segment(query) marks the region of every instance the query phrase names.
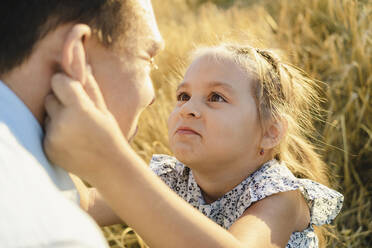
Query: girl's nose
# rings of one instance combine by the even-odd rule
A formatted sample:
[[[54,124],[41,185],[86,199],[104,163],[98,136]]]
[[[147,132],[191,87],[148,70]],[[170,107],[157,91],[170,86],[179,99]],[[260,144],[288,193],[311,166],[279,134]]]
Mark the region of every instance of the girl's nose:
[[[190,99],[188,102],[184,103],[181,109],[180,113],[183,118],[199,118],[201,117],[201,113],[200,112],[193,102]]]

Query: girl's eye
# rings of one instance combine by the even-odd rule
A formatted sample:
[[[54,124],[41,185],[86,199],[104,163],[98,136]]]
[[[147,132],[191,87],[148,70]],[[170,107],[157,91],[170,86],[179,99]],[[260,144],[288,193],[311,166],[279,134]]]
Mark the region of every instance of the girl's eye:
[[[213,92],[211,95],[209,100],[213,102],[226,102],[226,101],[223,97],[218,94]]]
[[[187,93],[183,92],[181,92],[181,93],[177,95],[177,101],[187,101],[191,98],[190,97]]]

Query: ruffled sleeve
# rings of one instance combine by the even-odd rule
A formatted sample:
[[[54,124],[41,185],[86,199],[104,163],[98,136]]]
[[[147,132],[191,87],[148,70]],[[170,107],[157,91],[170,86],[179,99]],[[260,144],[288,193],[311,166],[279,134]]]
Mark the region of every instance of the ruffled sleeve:
[[[310,224],[317,225],[329,224],[337,215],[341,211],[343,200],[343,195],[336,191],[316,182],[306,179],[302,179],[296,178],[288,168],[274,160],[272,160],[264,165],[258,170],[252,174],[248,183],[247,187],[240,200],[240,211],[244,210],[249,207],[253,203],[276,193],[290,191],[299,189],[303,195],[309,206],[311,218],[310,220]]]
[[[344,198],[343,195],[336,191],[316,182],[306,179],[298,179],[300,185],[302,185],[300,189],[304,197],[307,201],[310,208],[310,212],[311,218],[310,223],[314,225],[319,225],[328,224],[338,215],[341,210]]]
[[[175,158],[171,156],[162,154],[154,154],[150,162],[150,169],[166,183],[170,188],[174,189],[175,185],[176,185],[179,178],[183,175],[184,167],[182,163],[181,163]]]

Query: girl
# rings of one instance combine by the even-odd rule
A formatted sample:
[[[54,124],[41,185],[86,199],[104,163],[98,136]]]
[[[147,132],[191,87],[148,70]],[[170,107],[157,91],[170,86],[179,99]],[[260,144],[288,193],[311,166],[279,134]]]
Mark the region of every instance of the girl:
[[[75,117],[65,117],[75,136],[60,129],[48,136],[63,137],[63,141],[47,145],[46,149],[51,158],[60,165],[82,177],[95,186],[120,217],[130,225],[153,247],[318,247],[318,239],[313,226],[327,224],[334,219],[341,209],[343,198],[341,194],[327,187],[326,167],[307,139],[313,128],[311,121],[319,108],[315,82],[309,78],[301,70],[280,61],[268,51],[233,45],[221,45],[217,47],[205,48],[197,51],[183,81],[177,88],[177,104],[169,119],[169,144],[175,156],[155,155],[149,166],[178,196],[172,193],[142,166],[143,162],[132,152],[127,143],[118,133],[117,125],[106,109],[98,109],[102,104],[85,104],[84,111],[78,111],[80,104],[66,107]],[[114,216],[98,192],[82,193],[85,208],[101,223]],[[82,90],[78,91],[74,86],[71,91],[79,101],[90,101]],[[68,146],[70,150],[80,150],[76,143],[80,143],[80,149],[91,151],[89,155],[77,154],[73,156],[63,148]],[[92,142],[81,142],[85,139],[92,141],[92,137],[105,143],[99,147]],[[65,94],[55,91],[63,104]],[[201,215],[182,201],[180,197],[204,215]],[[70,160],[60,159],[65,154]],[[56,122],[65,123],[61,117]],[[83,163],[82,155],[89,162]],[[63,83],[68,88],[66,78]]]

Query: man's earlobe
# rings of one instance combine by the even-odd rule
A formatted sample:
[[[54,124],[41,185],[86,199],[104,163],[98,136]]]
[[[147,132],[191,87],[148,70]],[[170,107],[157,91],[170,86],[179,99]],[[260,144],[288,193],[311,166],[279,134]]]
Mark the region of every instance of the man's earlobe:
[[[61,66],[65,73],[74,79],[79,81],[85,84],[86,74],[86,64],[87,66],[86,58],[86,54],[84,44],[85,41],[90,38],[91,32],[90,27],[84,24],[75,24],[70,30],[67,34],[62,50],[61,59]]]

